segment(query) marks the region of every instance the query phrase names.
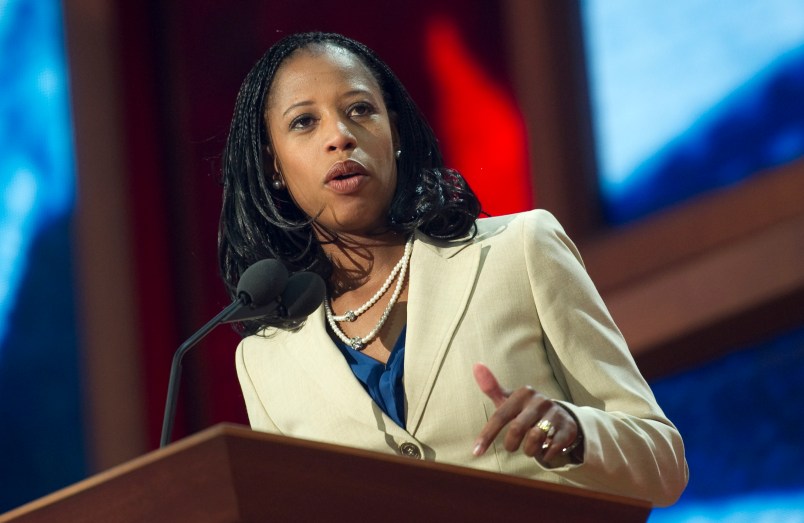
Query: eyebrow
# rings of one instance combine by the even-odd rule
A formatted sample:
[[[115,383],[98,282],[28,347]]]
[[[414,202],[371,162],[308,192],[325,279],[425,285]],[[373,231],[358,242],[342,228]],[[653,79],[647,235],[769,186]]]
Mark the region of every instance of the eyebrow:
[[[370,90],[366,88],[356,88],[350,90],[346,92],[341,95],[343,97],[347,97],[362,94],[367,95],[374,96],[374,93]],[[305,100],[303,101],[297,102],[288,107],[283,113],[282,116],[284,117],[295,108],[312,105],[315,103],[311,100]]]
[[[290,106],[284,111],[282,116],[284,117],[290,112],[294,109],[298,107],[312,105],[314,101],[306,100],[308,101],[303,101],[295,103]]]

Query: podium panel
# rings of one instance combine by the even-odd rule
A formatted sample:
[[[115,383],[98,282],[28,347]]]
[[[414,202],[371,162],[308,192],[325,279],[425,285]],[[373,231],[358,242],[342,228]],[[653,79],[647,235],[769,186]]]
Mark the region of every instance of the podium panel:
[[[87,479],[0,516],[0,523],[79,522],[137,523],[144,522],[175,522],[212,523],[283,521],[333,521],[375,518],[381,521],[515,521],[524,518],[534,521],[588,522],[613,521],[624,523],[646,521],[651,509],[648,502],[493,473],[261,433],[240,426],[221,424]]]

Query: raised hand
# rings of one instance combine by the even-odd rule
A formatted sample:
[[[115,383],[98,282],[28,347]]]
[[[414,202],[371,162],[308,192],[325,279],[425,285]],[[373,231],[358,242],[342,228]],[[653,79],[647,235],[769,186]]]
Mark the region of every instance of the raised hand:
[[[575,420],[566,409],[539,392],[528,386],[521,387],[513,391],[503,389],[491,371],[483,363],[478,363],[473,366],[474,377],[479,387],[493,402],[496,409],[476,439],[473,454],[477,456],[482,455],[504,427],[508,426],[504,441],[504,448],[510,452],[514,452],[521,448],[524,453],[548,465],[559,456],[572,452],[578,445],[583,437]],[[576,452],[573,456],[576,461],[581,461]]]

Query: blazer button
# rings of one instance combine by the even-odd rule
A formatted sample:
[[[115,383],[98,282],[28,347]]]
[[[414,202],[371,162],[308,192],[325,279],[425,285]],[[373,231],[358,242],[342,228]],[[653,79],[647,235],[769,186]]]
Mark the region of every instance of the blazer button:
[[[414,444],[407,442],[400,445],[400,451],[402,455],[414,458],[415,459],[421,459],[421,453],[418,447]]]

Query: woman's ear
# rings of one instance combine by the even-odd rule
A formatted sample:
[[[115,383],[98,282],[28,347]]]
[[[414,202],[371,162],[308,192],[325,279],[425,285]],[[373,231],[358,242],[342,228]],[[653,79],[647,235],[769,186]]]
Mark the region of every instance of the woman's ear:
[[[272,155],[273,160],[274,172],[278,174],[279,175],[281,175],[281,168],[279,162],[278,156],[276,155]]]
[[[264,145],[263,155],[264,153],[264,163],[268,164],[269,162],[273,164],[274,173],[281,173],[278,158],[273,152],[270,144]]]

